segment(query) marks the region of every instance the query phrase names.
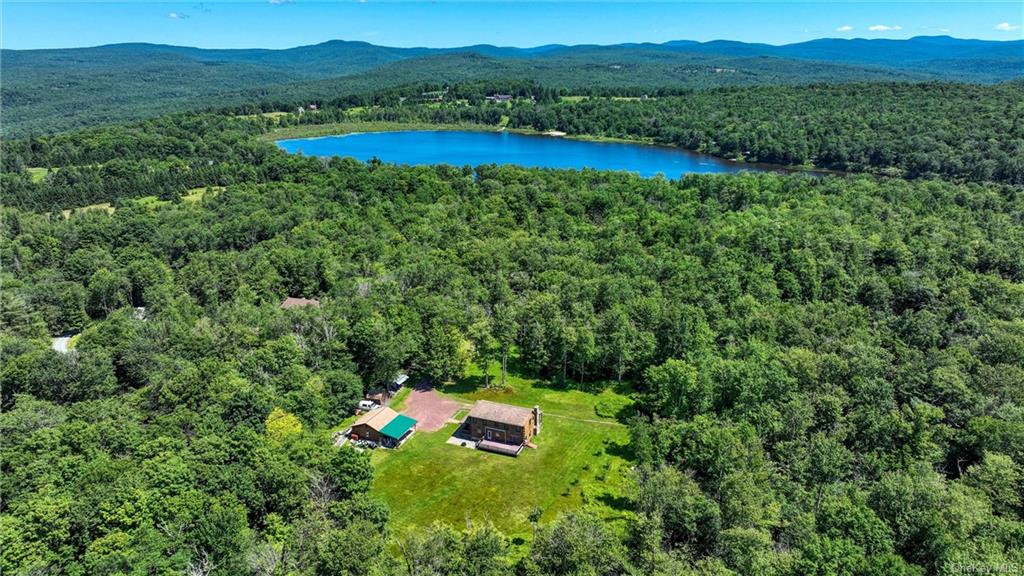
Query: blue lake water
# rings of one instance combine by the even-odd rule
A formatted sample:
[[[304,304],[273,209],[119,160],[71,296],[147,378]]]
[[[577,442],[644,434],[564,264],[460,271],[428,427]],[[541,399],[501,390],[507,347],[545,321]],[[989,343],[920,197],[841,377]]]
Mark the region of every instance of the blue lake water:
[[[376,158],[384,162],[409,165],[446,164],[455,166],[489,164],[515,164],[530,167],[618,170],[633,172],[646,177],[661,174],[674,179],[685,173],[723,173],[766,169],[749,164],[740,164],[679,149],[639,144],[592,142],[545,136],[524,135],[504,132],[450,131],[398,131],[390,132],[356,133],[345,135],[277,141],[277,145],[287,152],[319,157],[346,156],[365,161]]]

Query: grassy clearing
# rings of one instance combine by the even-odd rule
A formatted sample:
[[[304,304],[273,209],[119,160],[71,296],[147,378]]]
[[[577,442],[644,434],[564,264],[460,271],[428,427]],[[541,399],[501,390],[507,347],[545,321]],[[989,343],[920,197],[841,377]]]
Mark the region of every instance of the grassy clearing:
[[[196,203],[203,199],[207,195],[212,196],[218,194],[226,188],[222,186],[210,186],[190,189],[181,198],[183,202]],[[70,209],[66,209],[61,211],[65,218],[69,218],[72,213],[81,213],[94,210],[104,210],[109,214],[115,213],[116,208],[109,202],[107,203],[101,203]],[[157,195],[151,195],[136,198],[131,201],[140,206],[153,209],[171,205],[173,203],[168,200],[161,200]]]
[[[158,199],[158,196],[153,195],[136,198],[134,201],[137,205],[148,208],[153,209],[164,206],[170,205],[171,201]]]
[[[427,525],[439,520],[461,527],[468,517],[474,522],[489,521],[519,542],[529,541],[533,530],[527,517],[536,506],[542,510],[542,522],[552,521],[560,512],[586,507],[619,527],[629,514],[625,506],[630,489],[630,464],[628,458],[628,431],[619,421],[601,415],[598,407],[610,403],[624,407],[630,400],[621,393],[609,388],[596,393],[555,388],[543,381],[510,375],[507,391],[479,390],[483,372],[474,368],[466,378],[441,388],[442,393],[465,402],[483,398],[526,406],[540,404],[545,412],[541,434],[534,438],[537,449],[524,449],[518,459],[446,444],[457,425],[451,424],[434,433],[418,432],[398,450],[375,450],[371,456],[377,473],[373,491],[388,501],[396,527],[400,529]]]
[[[490,388],[484,388],[483,370],[471,364],[465,378],[457,382],[447,384],[442,388],[442,392],[467,402],[483,399],[530,407],[540,405],[546,414],[586,420],[593,419],[602,419],[613,421],[614,415],[608,415],[609,405],[623,409],[631,403],[628,395],[631,391],[627,384],[617,385],[613,382],[588,383],[586,390],[556,386],[545,380],[525,377],[518,371],[519,365],[512,359],[505,389],[499,388],[500,370],[496,362],[489,367]]]
[[[41,182],[49,172],[48,168],[33,167],[31,168],[26,168],[26,170],[29,174],[32,182]]]
[[[256,114],[237,115],[236,118],[254,119],[259,118],[268,118],[277,122],[282,117],[293,115],[293,112],[272,111],[274,112],[267,112]]]
[[[67,209],[60,211],[65,218],[69,218],[73,213],[78,214],[90,211],[99,210],[105,211],[109,214],[111,214],[116,210],[110,203],[99,203],[72,209]]]
[[[208,186],[206,187],[202,187],[190,189],[181,198],[182,202],[196,203],[202,200],[207,195],[213,196],[223,191],[226,188],[222,186]]]

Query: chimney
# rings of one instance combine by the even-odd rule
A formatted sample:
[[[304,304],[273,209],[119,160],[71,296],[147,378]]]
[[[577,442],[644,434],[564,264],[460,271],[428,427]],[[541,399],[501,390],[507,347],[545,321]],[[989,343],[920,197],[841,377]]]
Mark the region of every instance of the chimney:
[[[535,435],[539,435],[541,431],[541,417],[542,413],[540,409],[539,405],[535,405],[533,409],[535,420]]]

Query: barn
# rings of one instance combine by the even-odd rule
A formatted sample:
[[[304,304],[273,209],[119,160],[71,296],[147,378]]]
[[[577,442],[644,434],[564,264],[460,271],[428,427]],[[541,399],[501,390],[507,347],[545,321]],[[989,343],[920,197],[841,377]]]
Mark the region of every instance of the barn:
[[[364,414],[352,425],[349,436],[353,438],[373,441],[383,446],[393,448],[400,445],[411,436],[415,429],[416,423],[415,419],[396,412],[388,407],[379,407]]]
[[[540,407],[528,408],[483,400],[479,400],[472,407],[466,419],[464,426],[470,437],[476,442],[479,449],[517,456],[523,445],[529,442],[540,430],[541,414]]]

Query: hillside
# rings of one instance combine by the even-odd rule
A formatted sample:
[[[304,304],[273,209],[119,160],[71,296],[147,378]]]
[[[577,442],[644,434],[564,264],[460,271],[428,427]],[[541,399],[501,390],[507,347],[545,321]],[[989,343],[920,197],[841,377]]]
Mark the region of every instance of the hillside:
[[[512,78],[531,80],[553,87],[572,89],[631,86],[646,89],[893,80],[913,81],[940,80],[992,83],[1024,75],[1024,42],[996,42],[920,36],[909,40],[847,40],[825,39],[781,46],[721,41],[703,43],[679,41],[657,44],[586,45],[515,48],[484,45],[444,49],[383,47],[361,42],[334,41],[282,50],[216,50],[149,44],[121,44],[79,49],[3,51],[4,79],[2,90],[5,137],[60,131],[84,126],[143,118],[169,112],[224,106],[269,99],[330,98],[416,82],[453,82],[469,80]]]

